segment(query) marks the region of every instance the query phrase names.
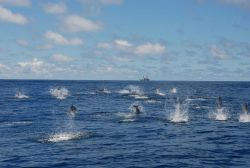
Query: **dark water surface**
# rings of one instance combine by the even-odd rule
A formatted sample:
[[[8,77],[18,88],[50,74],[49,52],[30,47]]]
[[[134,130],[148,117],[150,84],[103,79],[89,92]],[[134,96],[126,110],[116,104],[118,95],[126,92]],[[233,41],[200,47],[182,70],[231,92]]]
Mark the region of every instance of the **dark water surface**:
[[[250,167],[250,122],[239,122],[239,116],[241,112],[241,103],[250,101],[250,82],[153,82],[117,81],[54,81],[0,80],[0,167],[131,167]],[[177,123],[170,121],[169,114],[175,111],[176,97],[186,104],[185,113],[188,117],[188,122]],[[229,117],[225,121],[214,120],[209,114],[215,110],[215,101],[217,96],[222,96],[224,106]],[[69,91],[69,95],[62,100],[56,98],[50,92],[59,87],[63,87]],[[143,107],[143,112],[138,115],[134,115],[129,108],[134,102]],[[69,114],[69,108],[72,103],[78,108],[77,113],[73,116]],[[19,90],[30,98],[17,99],[14,94]],[[159,87],[167,96],[156,95],[154,89]],[[140,91],[141,96],[131,96],[131,90]],[[111,93],[98,92],[98,89],[106,87]],[[169,92],[174,87],[178,89],[176,94]]]

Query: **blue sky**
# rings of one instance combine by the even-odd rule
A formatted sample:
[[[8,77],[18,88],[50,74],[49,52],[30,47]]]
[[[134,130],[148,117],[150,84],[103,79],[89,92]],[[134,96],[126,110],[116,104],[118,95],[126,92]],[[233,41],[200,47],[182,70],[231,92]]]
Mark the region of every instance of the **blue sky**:
[[[145,74],[154,80],[211,80],[250,81],[250,0],[117,0],[9,0],[0,0],[0,79],[68,79],[91,80],[99,79],[124,80],[137,80]]]

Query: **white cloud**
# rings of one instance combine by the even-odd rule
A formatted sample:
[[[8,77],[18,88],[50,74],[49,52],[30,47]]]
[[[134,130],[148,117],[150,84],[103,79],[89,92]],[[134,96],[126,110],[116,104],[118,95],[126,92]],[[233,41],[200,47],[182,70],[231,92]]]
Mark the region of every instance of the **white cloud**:
[[[0,74],[5,73],[6,70],[9,70],[9,67],[5,65],[0,63]]]
[[[0,3],[13,6],[28,7],[31,5],[31,1],[29,0],[0,0]]]
[[[124,40],[117,39],[119,40],[115,40],[114,43],[117,47],[123,47],[121,48],[126,47],[132,47],[132,43],[131,45],[128,41]]]
[[[44,4],[44,9],[46,13],[57,14],[61,14],[66,12],[67,10],[67,8],[65,4],[63,3],[49,3],[45,5]]]
[[[68,62],[73,60],[73,58],[69,56],[61,54],[54,54],[52,57],[52,59],[58,62]]]
[[[104,42],[103,43],[99,43],[97,44],[97,48],[106,49],[111,49],[112,48],[112,44]]]
[[[165,52],[166,48],[164,45],[157,43],[149,43],[148,41],[148,43],[140,45],[135,48],[134,53],[138,55],[144,55],[157,54],[161,54]]]
[[[45,38],[46,38],[51,41],[55,43],[55,44],[64,45],[71,45],[75,46],[83,44],[82,40],[78,38],[74,38],[68,39],[64,37],[60,34],[55,32],[49,31],[45,33]]]
[[[26,47],[30,44],[25,40],[19,39],[21,40],[16,40],[17,44],[18,44],[23,47]]]
[[[1,6],[0,7],[0,21],[11,22],[11,23],[20,24],[22,25],[27,23],[28,21],[26,17],[20,14],[13,13],[13,12]]]
[[[101,28],[102,30],[102,24],[87,19],[79,16],[77,15],[69,15],[64,19],[63,24],[65,27],[65,29],[70,31],[71,32],[79,32],[84,31],[88,32],[99,31]]]
[[[19,67],[18,71],[21,72],[31,72],[37,74],[45,74],[49,73],[48,68],[49,67],[46,63],[42,61],[37,59],[38,58],[34,58],[32,61],[20,62],[17,63],[17,64]]]
[[[228,56],[223,50],[219,49],[216,45],[212,45],[211,47],[210,45],[210,51],[212,55],[216,58],[220,59],[224,59],[228,57]]]

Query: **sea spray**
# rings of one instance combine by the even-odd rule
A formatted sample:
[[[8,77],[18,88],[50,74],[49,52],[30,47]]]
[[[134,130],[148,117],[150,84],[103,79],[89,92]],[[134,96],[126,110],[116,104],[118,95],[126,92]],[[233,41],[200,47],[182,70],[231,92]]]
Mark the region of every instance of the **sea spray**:
[[[228,110],[224,107],[220,108],[218,108],[214,110],[209,113],[209,118],[220,121],[223,121],[228,120],[229,117]]]
[[[20,99],[26,99],[30,97],[26,95],[22,92],[20,91],[17,91],[15,95],[15,98]]]
[[[187,122],[189,118],[188,113],[189,101],[185,101],[181,102],[178,97],[174,105],[174,109],[170,110],[170,112],[168,118],[171,122],[179,123],[180,122]],[[166,106],[165,107],[166,109]]]
[[[157,88],[155,92],[155,94],[161,96],[165,96],[166,94],[160,91],[161,90]]]
[[[69,92],[66,88],[62,87],[63,88],[59,87],[58,88],[54,88],[50,89],[50,92],[52,96],[60,100],[66,99],[69,95]]]

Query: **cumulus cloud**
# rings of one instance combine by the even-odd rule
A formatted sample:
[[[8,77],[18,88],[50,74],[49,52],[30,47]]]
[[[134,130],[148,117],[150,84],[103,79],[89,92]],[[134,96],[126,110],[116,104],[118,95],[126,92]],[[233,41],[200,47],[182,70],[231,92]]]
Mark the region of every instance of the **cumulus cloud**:
[[[144,55],[157,54],[161,54],[165,52],[166,48],[165,46],[159,43],[152,43],[148,42],[148,43],[140,45],[136,47],[134,52],[136,53],[134,54],[140,55]]]
[[[36,58],[32,59],[34,60],[23,62],[18,62],[17,64],[19,67],[19,71],[22,72],[31,72],[37,74],[47,74],[48,72],[48,65],[44,62],[40,60],[39,60]]]
[[[9,70],[9,67],[5,65],[0,63],[0,74],[5,73],[5,71]]]
[[[68,15],[63,21],[63,25],[65,26],[66,30],[69,30],[71,32],[82,32],[80,31],[93,32],[98,31],[102,29],[102,25],[101,23],[92,21],[87,19],[83,17],[81,17],[77,15]]]
[[[122,47],[120,48],[127,47],[132,47],[132,44],[125,40],[123,40],[117,39],[119,40],[115,40],[114,43],[117,47]]]
[[[31,1],[29,0],[0,0],[0,3],[3,4],[13,6],[28,7],[31,5]]]
[[[11,11],[1,6],[0,7],[0,21],[10,22],[13,23],[23,25],[27,23],[28,21],[26,17],[20,14],[14,13]]]
[[[60,34],[55,32],[49,31],[48,30],[45,34],[45,38],[51,41],[56,44],[63,45],[70,45],[74,46],[81,45],[83,44],[82,40],[78,38],[74,38],[68,39],[63,36]]]
[[[57,14],[62,14],[66,12],[67,10],[67,8],[65,4],[63,3],[49,3],[44,5],[44,10],[46,13]]]
[[[59,62],[68,62],[73,60],[73,58],[69,56],[61,54],[54,54],[52,57],[53,60]]]
[[[135,45],[126,40],[118,39],[117,39],[110,43],[108,43],[106,42],[97,44],[97,47],[103,49],[114,49],[118,50],[135,55],[143,56],[146,55],[157,55],[165,53],[166,49],[166,46],[162,44],[158,43],[154,43],[148,42],[143,44],[137,45]]]
[[[219,49],[216,45],[212,45],[211,47],[210,45],[210,51],[212,55],[216,58],[220,59],[224,59],[228,57],[228,56],[223,50]]]

